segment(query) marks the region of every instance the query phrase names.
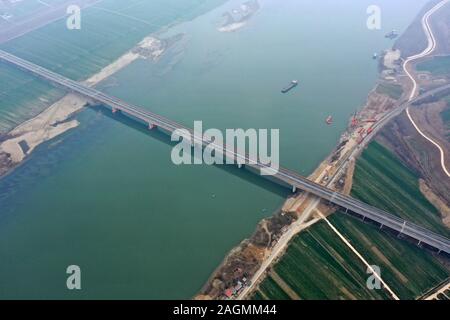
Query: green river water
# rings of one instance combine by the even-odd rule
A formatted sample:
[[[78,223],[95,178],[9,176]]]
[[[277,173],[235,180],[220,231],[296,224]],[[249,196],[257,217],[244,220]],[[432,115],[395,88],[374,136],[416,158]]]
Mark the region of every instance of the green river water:
[[[0,180],[0,298],[190,298],[199,290],[230,249],[252,233],[257,223],[280,207],[289,191],[234,167],[174,166],[170,159],[171,145],[166,137],[123,119],[114,120],[112,116],[95,109],[89,109],[76,116],[81,123],[79,127],[43,145],[17,170]],[[366,28],[366,9],[372,0],[315,0],[261,1],[261,9],[242,30],[232,33],[219,33],[216,28],[222,13],[241,4],[234,0],[191,21],[175,26],[161,36],[185,33],[185,38],[156,63],[140,59],[99,86],[104,91],[192,127],[194,120],[202,120],[205,128],[280,128],[280,160],[282,165],[307,175],[326,157],[338,141],[351,114],[363,104],[377,77],[377,62],[371,59],[373,53],[388,48],[392,42],[383,36],[393,28],[403,32],[426,1],[378,0],[382,13],[382,31],[371,31]],[[66,268],[74,263],[82,269],[82,291],[69,291],[66,287]],[[293,79],[298,79],[301,85],[284,96],[279,90]],[[333,114],[334,124],[328,127],[323,120]]]

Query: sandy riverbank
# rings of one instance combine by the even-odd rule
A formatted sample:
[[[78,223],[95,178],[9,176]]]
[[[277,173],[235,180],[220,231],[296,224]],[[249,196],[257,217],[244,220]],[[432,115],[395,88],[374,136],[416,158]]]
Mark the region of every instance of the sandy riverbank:
[[[78,121],[74,120],[70,121],[65,121],[68,116],[81,109],[86,103],[86,99],[74,94],[68,94],[45,110],[40,114],[34,118],[23,123],[11,131],[8,135],[10,138],[0,144],[0,152],[8,153],[13,163],[19,163],[39,145],[43,142],[53,138],[62,133],[78,125]],[[24,151],[20,144],[25,144],[28,146],[28,150]]]
[[[0,143],[0,176],[21,162],[34,151],[37,146],[79,125],[78,120],[66,120],[89,103],[89,100],[76,94],[67,94],[35,117],[21,124],[7,134],[6,139]],[[145,38],[134,48],[100,71],[83,82],[87,86],[94,86],[140,58],[157,60],[166,50],[162,41],[156,38],[150,36]]]

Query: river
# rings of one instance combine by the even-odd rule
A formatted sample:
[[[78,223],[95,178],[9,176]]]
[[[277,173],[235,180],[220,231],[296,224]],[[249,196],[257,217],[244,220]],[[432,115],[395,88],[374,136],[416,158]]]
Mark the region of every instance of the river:
[[[171,144],[164,135],[148,131],[122,118],[106,114],[96,109],[89,109],[75,116],[82,125],[60,137],[43,145],[17,170],[0,180],[0,298],[135,298],[139,299],[190,298],[198,291],[229,250],[254,231],[256,224],[281,206],[288,191],[238,168],[195,165],[176,166],[170,161]],[[157,63],[145,60],[135,62],[99,86],[104,91],[192,127],[194,120],[202,120],[205,128],[280,128],[280,160],[282,165],[307,175],[325,158],[337,143],[352,113],[363,105],[377,78],[377,63],[371,55],[387,48],[393,43],[383,35],[394,28],[402,32],[424,4],[426,0],[378,0],[382,15],[382,30],[368,30],[366,9],[373,1],[260,0],[261,8],[241,30],[231,33],[218,32],[217,27],[223,13],[237,7],[242,1],[232,0],[200,17],[173,27],[159,36],[184,33],[185,37]],[[69,291],[66,287],[66,267],[75,264],[82,269],[82,291]],[[300,85],[284,96],[279,91],[293,79],[299,79]],[[325,119],[330,114],[334,119],[333,125],[325,125]]]

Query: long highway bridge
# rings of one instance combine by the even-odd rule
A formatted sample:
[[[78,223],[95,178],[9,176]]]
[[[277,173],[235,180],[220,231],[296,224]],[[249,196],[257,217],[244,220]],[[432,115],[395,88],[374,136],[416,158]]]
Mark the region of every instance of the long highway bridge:
[[[366,220],[370,220],[377,223],[381,227],[390,229],[405,237],[416,241],[419,245],[423,244],[434,249],[439,253],[443,252],[450,256],[450,240],[427,229],[402,219],[389,213],[311,181],[296,173],[281,167],[277,172],[270,176],[271,179],[290,188],[294,191],[298,189],[308,192],[329,202],[339,207],[343,210],[362,217]],[[172,134],[176,129],[178,134],[182,128],[190,136],[185,137],[197,145],[207,146],[214,143],[207,138],[195,136],[193,130],[173,121],[136,106],[127,103],[115,97],[106,94],[60,75],[49,70],[1,50],[0,51],[0,61],[16,66],[27,72],[51,82],[70,91],[84,96],[114,111],[118,111],[127,116],[152,128],[158,128],[167,133]],[[259,172],[273,170],[269,166],[254,160],[233,150],[222,147],[223,155],[247,166]],[[438,89],[430,93],[426,93],[410,102],[413,103],[439,93]],[[442,90],[449,90],[448,85]]]

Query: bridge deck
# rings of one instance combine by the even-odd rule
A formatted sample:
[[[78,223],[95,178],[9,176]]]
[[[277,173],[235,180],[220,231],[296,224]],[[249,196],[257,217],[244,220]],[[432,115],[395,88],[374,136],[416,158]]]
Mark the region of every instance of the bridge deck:
[[[391,214],[348,196],[334,191],[307,179],[294,172],[281,167],[272,177],[282,183],[310,193],[328,201],[340,207],[355,213],[405,235],[417,241],[428,245],[438,250],[450,254],[450,240],[444,237]],[[88,87],[78,82],[69,79],[37,65],[0,50],[0,61],[12,64],[26,71],[52,82],[69,90],[85,96],[107,107],[115,109],[144,123],[156,126],[170,133],[178,129],[184,129],[194,143],[206,146],[213,142],[195,136],[192,130],[173,121],[136,106],[127,103],[119,99],[103,93],[93,88]],[[258,170],[272,170],[269,166],[248,158],[247,156],[226,148],[222,148],[224,156],[243,162],[248,166]],[[426,95],[422,95],[414,100],[424,99]],[[439,91],[435,90],[431,94],[435,94]]]

